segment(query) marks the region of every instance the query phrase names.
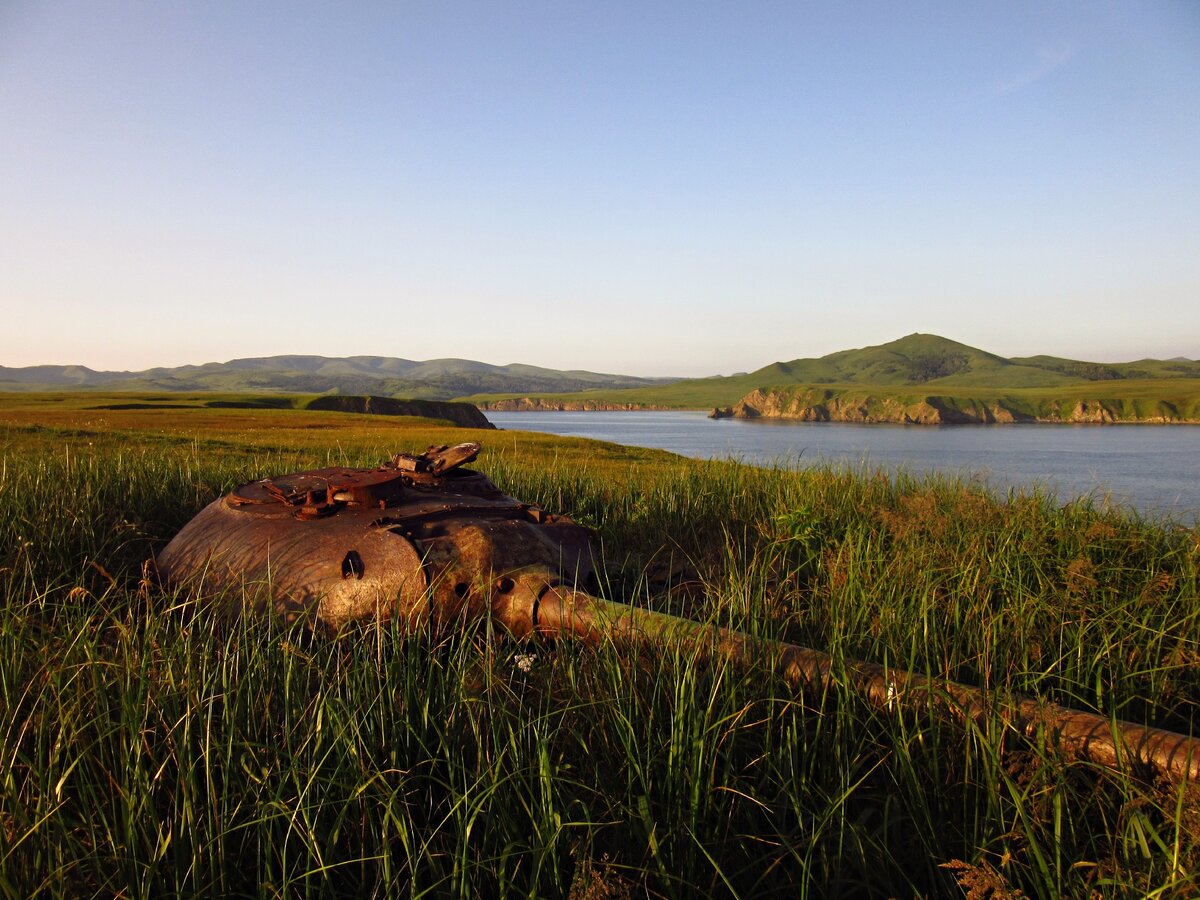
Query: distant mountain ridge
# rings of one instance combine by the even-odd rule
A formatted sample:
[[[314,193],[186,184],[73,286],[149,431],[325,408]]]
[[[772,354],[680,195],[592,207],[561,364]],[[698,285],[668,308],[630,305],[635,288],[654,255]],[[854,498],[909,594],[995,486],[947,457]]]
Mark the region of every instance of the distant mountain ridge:
[[[770,364],[750,373],[691,379],[649,378],[574,370],[563,371],[522,364],[499,365],[453,358],[422,361],[376,356],[331,357],[300,355],[241,358],[224,362],[127,372],[98,371],[76,365],[13,368],[0,366],[0,391],[62,390],[181,391],[364,395],[435,400],[468,399],[487,409],[606,409],[731,407],[752,392],[788,387],[869,387],[877,393],[915,388],[927,393],[990,394],[997,390],[1052,389],[1089,384],[1111,388],[1136,382],[1200,379],[1200,362],[1186,359],[1144,360],[1127,363],[1098,363],[1042,355],[1007,358],[936,335],[916,333],[888,343]]]
[[[475,393],[580,391],[598,388],[611,389],[666,385],[674,378],[646,378],[572,370],[563,371],[522,364],[499,365],[454,358],[421,361],[377,356],[329,357],[305,355],[278,356],[235,359],[227,362],[154,368],[136,372],[99,371],[78,365],[15,367],[0,366],[0,391],[57,390],[111,390],[261,392],[368,394],[382,396],[444,400]]]

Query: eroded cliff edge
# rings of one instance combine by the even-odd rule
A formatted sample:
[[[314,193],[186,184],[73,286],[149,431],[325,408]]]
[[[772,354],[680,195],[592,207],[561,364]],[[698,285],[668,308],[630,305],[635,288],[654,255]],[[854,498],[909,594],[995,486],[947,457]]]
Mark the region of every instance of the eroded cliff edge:
[[[924,425],[1029,423],[1090,423],[1200,424],[1200,413],[1194,401],[1162,399],[997,396],[969,397],[946,395],[918,395],[882,396],[870,392],[817,388],[805,389],[767,389],[753,390],[732,407],[713,410],[713,417],[774,418],[821,422],[920,424]]]

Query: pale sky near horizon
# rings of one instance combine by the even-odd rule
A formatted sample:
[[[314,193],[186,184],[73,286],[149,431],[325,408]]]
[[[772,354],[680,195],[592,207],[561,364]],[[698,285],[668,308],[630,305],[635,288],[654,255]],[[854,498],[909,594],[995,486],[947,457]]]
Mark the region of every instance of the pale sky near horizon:
[[[1200,355],[1200,2],[927,3],[685,2],[529,3],[79,2],[0,0],[0,366],[78,363],[99,369],[139,369],[289,353],[471,359],[647,375],[721,375],[930,331],[1003,355],[1049,354],[1100,361]]]

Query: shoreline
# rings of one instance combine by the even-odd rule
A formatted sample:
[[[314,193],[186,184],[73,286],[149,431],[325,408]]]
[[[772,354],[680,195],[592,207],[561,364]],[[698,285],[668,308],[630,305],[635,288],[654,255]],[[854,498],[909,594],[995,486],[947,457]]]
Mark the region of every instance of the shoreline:
[[[705,407],[671,407],[656,405],[610,404],[592,404],[585,406],[546,403],[533,406],[499,407],[488,404],[476,404],[482,413],[535,413],[539,414],[615,412],[630,413],[666,412],[682,412],[702,414],[713,420],[730,419],[745,422],[816,425],[831,424],[872,426],[877,425],[892,425],[924,427],[997,426],[1026,425],[1049,426],[1065,425],[1134,426],[1200,426],[1200,419],[1177,419],[1161,417],[1143,418],[1090,418],[1086,419],[1054,418],[1010,418],[990,420],[966,419],[951,421],[922,421],[900,418],[843,418],[762,414],[757,415],[713,414],[714,410],[706,411]]]

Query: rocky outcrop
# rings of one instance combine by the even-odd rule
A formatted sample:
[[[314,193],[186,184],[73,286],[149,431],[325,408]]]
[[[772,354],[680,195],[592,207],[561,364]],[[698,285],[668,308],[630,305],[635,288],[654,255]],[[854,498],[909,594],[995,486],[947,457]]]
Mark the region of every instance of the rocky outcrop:
[[[523,397],[480,402],[479,407],[484,410],[532,412],[591,411],[617,411],[662,410],[668,407],[656,405],[635,403],[618,403],[596,400],[559,400],[535,397]]]
[[[1075,423],[1090,423],[1107,424],[1115,421],[1113,414],[1102,404],[1098,402],[1090,402],[1081,400],[1073,407],[1068,421]]]
[[[756,389],[732,407],[732,415],[739,418],[776,418],[815,422],[887,423],[930,425],[979,424],[1002,424],[1020,422],[1109,424],[1123,422],[1164,424],[1171,423],[1195,423],[1194,419],[1179,416],[1175,408],[1164,400],[1153,415],[1122,406],[1119,401],[1075,400],[1036,406],[1030,401],[1010,398],[971,398],[930,395],[916,398],[882,397],[852,390],[815,388],[806,390],[780,389]]]
[[[897,400],[886,398],[880,399],[869,395],[843,394],[828,390],[817,390],[797,393],[759,389],[747,395],[732,408],[734,416],[740,418],[783,418],[814,422],[846,422],[866,424],[894,422],[916,424],[945,424],[958,418],[955,414],[932,403],[928,399],[912,404],[905,404]]]
[[[475,405],[463,402],[438,401],[414,399],[401,399],[364,395],[325,395],[313,399],[306,405],[306,409],[393,416],[414,416],[448,421],[459,427],[490,429],[496,428]]]

